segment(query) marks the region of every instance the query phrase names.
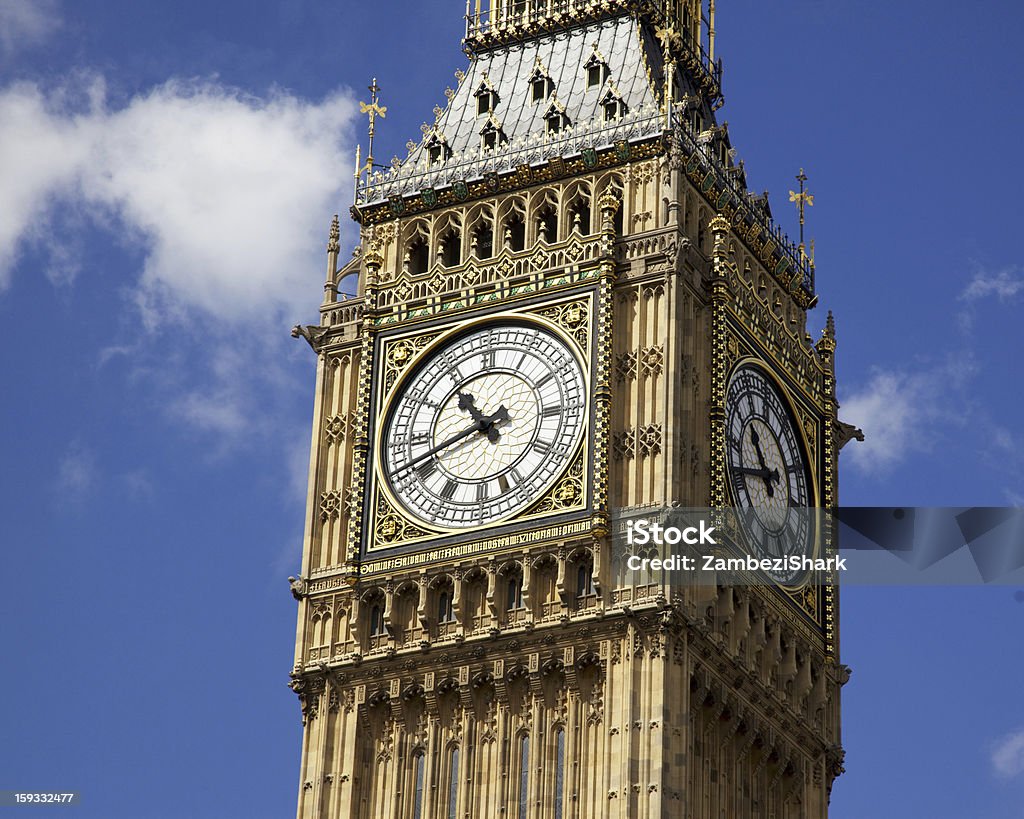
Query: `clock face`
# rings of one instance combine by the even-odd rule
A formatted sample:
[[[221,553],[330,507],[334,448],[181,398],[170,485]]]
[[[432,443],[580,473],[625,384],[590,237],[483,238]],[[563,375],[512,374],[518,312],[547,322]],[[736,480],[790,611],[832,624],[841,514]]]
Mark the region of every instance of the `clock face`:
[[[810,514],[806,508],[813,505],[808,468],[791,414],[777,388],[759,367],[747,365],[736,370],[729,382],[726,401],[727,464],[732,497],[752,546],[765,557],[772,558],[810,554],[812,531]],[[789,582],[801,572],[768,572],[777,582]]]
[[[379,442],[381,471],[395,498],[413,516],[430,525],[456,529],[474,527],[498,521],[522,511],[548,489],[568,465],[584,433],[588,393],[581,364],[566,342],[543,326],[525,323],[496,323],[459,336],[429,350],[398,387]]]

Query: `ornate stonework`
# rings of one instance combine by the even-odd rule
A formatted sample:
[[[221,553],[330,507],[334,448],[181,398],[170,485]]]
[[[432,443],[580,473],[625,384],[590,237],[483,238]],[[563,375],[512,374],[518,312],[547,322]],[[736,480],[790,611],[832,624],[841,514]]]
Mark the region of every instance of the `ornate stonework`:
[[[575,816],[826,818],[832,781],[843,771],[839,700],[850,671],[838,661],[838,591],[835,585],[679,587],[619,571],[609,544],[614,512],[625,507],[728,506],[726,392],[732,372],[754,361],[771,376],[792,412],[820,507],[836,504],[838,448],[857,433],[836,418],[834,320],[815,344],[807,333],[807,312],[815,303],[813,269],[779,230],[762,200],[748,191],[726,127],[716,125],[721,68],[702,47],[708,35],[697,0],[497,4],[485,1],[470,9],[466,45],[472,59],[404,160],[360,173],[354,217],[361,227],[360,245],[341,265],[339,225],[332,221],[320,327],[296,327],[318,356],[310,489],[301,573],[290,580],[299,626],[291,681],[304,727],[298,817],[568,819]],[[563,468],[512,517],[473,531],[441,530],[405,512],[378,465],[384,419],[398,394],[446,340],[499,321],[542,324],[577,356],[589,391],[584,436],[565,448]],[[487,433],[493,406],[481,409],[478,433]]]

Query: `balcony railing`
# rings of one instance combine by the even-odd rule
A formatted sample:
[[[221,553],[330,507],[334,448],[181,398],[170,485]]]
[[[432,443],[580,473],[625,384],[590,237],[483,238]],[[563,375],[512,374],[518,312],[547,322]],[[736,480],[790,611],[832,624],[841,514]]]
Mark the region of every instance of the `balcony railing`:
[[[573,22],[624,13],[641,4],[632,0],[489,0],[484,4],[476,3],[477,9],[473,9],[471,3],[467,1],[466,26],[466,46],[482,45],[489,40],[498,40],[555,27],[561,27]]]
[[[815,292],[814,270],[807,257],[774,220],[763,212],[758,212],[750,205],[749,192],[737,176],[728,172],[726,167],[709,144],[701,144],[678,107],[673,113],[674,130],[686,155],[697,157],[702,167],[710,170],[718,187],[733,194],[734,206],[742,205],[745,211],[758,223],[761,228],[775,243],[793,270],[799,272],[801,279],[801,289],[811,298]]]

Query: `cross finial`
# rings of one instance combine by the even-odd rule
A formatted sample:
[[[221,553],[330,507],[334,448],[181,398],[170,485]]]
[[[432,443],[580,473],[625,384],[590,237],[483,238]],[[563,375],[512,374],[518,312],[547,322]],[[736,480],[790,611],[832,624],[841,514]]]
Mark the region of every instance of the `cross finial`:
[[[794,193],[793,189],[789,191],[789,201],[797,203],[799,212],[800,236],[799,251],[800,249],[801,259],[805,258],[804,230],[805,218],[805,206],[813,206],[815,197],[805,190],[804,184],[808,178],[804,172],[804,168],[801,168],[799,174],[795,177],[799,184],[799,191]]]
[[[368,115],[368,132],[369,142],[366,160],[366,164],[359,170],[360,174],[364,168],[368,173],[372,171],[373,165],[373,141],[375,133],[376,117],[385,118],[388,108],[379,104],[378,93],[381,89],[374,77],[368,89],[371,93],[371,99],[369,103],[359,102],[360,112]]]

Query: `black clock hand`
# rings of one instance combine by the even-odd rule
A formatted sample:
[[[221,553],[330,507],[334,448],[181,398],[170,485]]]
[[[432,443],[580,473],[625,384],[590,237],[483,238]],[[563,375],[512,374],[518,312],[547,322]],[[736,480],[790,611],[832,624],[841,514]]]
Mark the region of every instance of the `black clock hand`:
[[[444,441],[412,459],[389,474],[391,478],[414,466],[476,432],[484,433],[492,443],[498,441],[500,434],[495,425],[499,421],[507,421],[511,419],[503,404],[496,412],[489,416],[480,416],[473,425],[455,434]]]
[[[754,445],[760,466],[763,472],[762,477],[765,483],[767,493],[768,497],[774,497],[774,491],[769,476],[770,474],[768,469],[761,449],[759,443],[759,436],[755,428],[751,424],[751,439]]]
[[[777,469],[768,470],[767,468],[761,469],[757,469],[746,467],[735,467],[735,471],[744,474],[759,477],[765,480],[769,479],[775,482],[779,482],[779,473]]]
[[[404,471],[411,468],[430,457],[478,431],[482,431],[479,422],[473,423],[473,425],[450,437],[441,443],[424,452],[392,471],[388,476],[392,478]]]
[[[483,418],[483,414],[475,405],[475,400],[474,395],[458,391],[458,408],[463,411],[468,411],[473,419],[478,422]]]

